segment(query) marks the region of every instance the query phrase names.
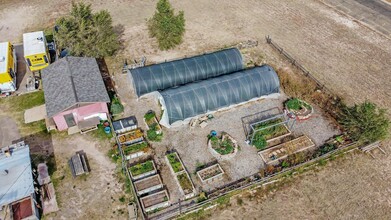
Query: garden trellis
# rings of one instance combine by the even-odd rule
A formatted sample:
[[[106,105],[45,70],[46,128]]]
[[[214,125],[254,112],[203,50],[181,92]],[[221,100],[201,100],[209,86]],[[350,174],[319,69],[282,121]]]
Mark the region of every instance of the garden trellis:
[[[246,133],[247,141],[251,144],[253,143],[254,137],[258,132],[265,130],[270,129],[274,127],[282,125],[287,127],[290,130],[292,130],[295,124],[296,120],[295,118],[292,118],[288,116],[286,112],[282,112],[277,108],[273,108],[268,111],[262,112],[261,112],[242,118],[242,121],[245,125],[246,121],[245,123],[246,118],[254,118],[256,119],[252,119],[251,123],[248,123],[249,127],[244,127]],[[257,125],[259,125],[274,121],[275,120],[278,122],[269,124],[265,127],[257,128]],[[269,114],[273,111],[277,111],[277,113],[271,114],[272,115]]]

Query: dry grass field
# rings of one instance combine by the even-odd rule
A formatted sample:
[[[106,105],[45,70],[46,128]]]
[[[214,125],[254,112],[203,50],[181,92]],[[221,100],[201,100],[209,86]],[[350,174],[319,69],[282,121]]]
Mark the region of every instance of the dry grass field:
[[[111,12],[115,24],[123,26],[124,49],[115,57],[108,60],[112,73],[119,73],[124,58],[131,60],[146,56],[149,62],[157,62],[213,50],[247,40],[259,40],[259,46],[249,52],[263,57],[262,61],[283,67],[287,65],[264,41],[264,36],[269,35],[331,89],[343,97],[350,103],[362,101],[368,99],[385,108],[391,108],[391,41],[356,22],[326,7],[318,1],[291,0],[287,1],[263,0],[230,1],[224,0],[209,1],[205,0],[189,1],[172,0],[173,7],[185,11],[186,31],[183,44],[173,50],[167,51],[159,51],[154,40],[149,38],[145,22],[153,13],[156,1],[119,0],[111,1],[96,0],[92,2],[94,9],[106,9]],[[376,153],[379,159],[375,160],[366,155],[354,154],[332,162],[318,171],[304,174],[270,194],[254,193],[253,197],[243,193],[243,204],[232,199],[230,206],[218,211],[213,211],[213,219],[331,219],[391,219],[391,151],[388,143],[384,148],[388,152],[388,156]],[[20,42],[22,33],[27,30],[37,30],[52,25],[55,19],[68,11],[71,1],[50,1],[44,4],[37,0],[27,1],[10,1],[0,0],[0,41]],[[59,216],[68,216],[71,212],[78,220],[86,216],[74,213],[74,203],[63,201]],[[83,213],[92,213],[99,201],[95,200],[86,205],[82,204],[77,208]]]

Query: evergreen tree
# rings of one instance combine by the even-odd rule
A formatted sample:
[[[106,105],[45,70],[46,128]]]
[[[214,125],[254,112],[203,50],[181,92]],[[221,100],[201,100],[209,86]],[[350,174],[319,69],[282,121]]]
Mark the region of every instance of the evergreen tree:
[[[172,9],[171,5],[168,0],[159,0],[156,7],[156,11],[153,17],[148,20],[148,25],[150,36],[156,38],[158,42],[160,50],[167,50],[173,48],[181,43],[185,30],[185,23],[184,12],[180,11],[177,16],[174,14],[174,10]]]
[[[117,34],[114,31],[112,24],[112,18],[107,10],[103,10],[96,13],[92,13],[91,6],[83,3],[76,4],[72,2],[72,8],[69,15],[61,18],[57,20],[56,24],[58,27],[58,31],[55,36],[58,47],[62,49],[67,49],[71,56],[85,56],[99,58],[113,55],[115,51],[119,48],[119,43]]]
[[[368,143],[384,139],[388,136],[389,130],[390,122],[386,114],[386,109],[380,109],[374,104],[367,101],[359,105],[355,105],[351,107],[343,106],[341,112],[339,116],[339,122],[344,128],[348,133],[353,140],[358,141],[362,143]]]

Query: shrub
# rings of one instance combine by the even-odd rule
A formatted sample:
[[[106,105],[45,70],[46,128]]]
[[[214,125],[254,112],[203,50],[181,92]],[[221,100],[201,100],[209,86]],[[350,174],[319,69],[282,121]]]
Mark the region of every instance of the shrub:
[[[357,141],[361,143],[368,143],[373,142],[384,139],[388,136],[389,132],[390,122],[386,114],[386,110],[378,108],[375,104],[365,101],[364,103],[357,105],[357,104],[351,107],[343,106],[339,115],[338,120],[341,125],[344,129],[348,133],[352,140]]]
[[[289,161],[288,163],[285,159],[281,164],[282,167],[285,168],[289,167],[290,166]]]
[[[156,6],[156,11],[152,18],[147,21],[150,36],[156,38],[158,42],[159,48],[162,50],[167,50],[173,48],[181,43],[185,30],[185,23],[184,12],[182,11],[179,12],[178,15],[174,15],[174,11],[171,6],[168,0],[159,0]]]
[[[310,110],[312,109],[312,107],[306,103],[299,99],[295,98],[288,100],[286,103],[287,108],[291,110],[300,110],[304,107]]]
[[[207,200],[207,197],[205,192],[201,192],[199,195],[199,197],[197,199],[197,203]]]
[[[148,140],[153,141],[161,141],[162,137],[162,134],[158,134],[157,131],[157,124],[155,123],[153,124],[152,124],[150,128],[147,132],[147,136]]]
[[[261,135],[254,135],[254,139],[253,139],[252,143],[257,149],[258,150],[262,150],[266,148],[267,146],[267,142],[265,138]]]
[[[151,112],[146,113],[144,116],[144,117],[147,122],[154,118],[155,117],[155,113],[151,111]]]
[[[120,101],[117,97],[114,97],[112,100],[110,108],[111,113],[114,115],[116,115],[122,113],[124,110],[124,108]]]

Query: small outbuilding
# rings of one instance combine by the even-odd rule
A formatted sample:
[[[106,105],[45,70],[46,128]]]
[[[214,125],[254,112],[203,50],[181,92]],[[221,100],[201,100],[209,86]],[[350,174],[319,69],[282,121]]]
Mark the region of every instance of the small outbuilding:
[[[38,220],[40,217],[37,205],[37,200],[35,192],[34,182],[31,164],[30,151],[29,147],[23,141],[0,149],[0,208],[0,219],[21,219]]]
[[[59,131],[68,130],[68,133],[84,132],[96,128],[102,119],[106,121],[109,113],[107,105],[110,101],[108,94],[97,63],[95,58],[77,57],[68,56],[57,61],[42,71],[42,79],[47,115],[47,122],[52,122]]]
[[[136,129],[137,129],[137,120],[135,116],[131,116],[129,117],[120,119],[112,122],[113,127],[115,132],[118,134],[122,133]]]

